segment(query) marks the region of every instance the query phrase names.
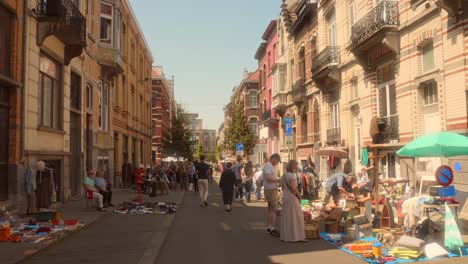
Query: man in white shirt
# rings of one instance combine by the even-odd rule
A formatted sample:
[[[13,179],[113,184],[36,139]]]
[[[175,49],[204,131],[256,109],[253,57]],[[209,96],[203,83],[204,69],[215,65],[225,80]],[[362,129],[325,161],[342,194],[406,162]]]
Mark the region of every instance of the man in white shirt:
[[[255,194],[257,198],[257,200],[260,200],[262,197],[263,178],[263,170],[262,168],[258,168],[254,175],[253,180],[255,188]]]
[[[267,231],[274,236],[279,237],[279,232],[275,228],[278,204],[278,191],[279,179],[276,174],[275,167],[281,162],[281,158],[279,154],[275,152],[270,158],[268,162],[264,164],[263,169],[263,181],[265,198],[268,204],[268,226]]]

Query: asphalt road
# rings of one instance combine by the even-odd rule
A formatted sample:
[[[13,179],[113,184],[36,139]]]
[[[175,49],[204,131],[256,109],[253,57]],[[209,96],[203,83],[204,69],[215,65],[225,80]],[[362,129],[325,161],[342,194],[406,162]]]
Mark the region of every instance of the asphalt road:
[[[155,263],[160,264],[188,263],[193,264],[266,264],[293,263],[297,264],[304,263],[366,263],[331,246],[323,240],[314,240],[307,243],[285,243],[273,237],[266,232],[266,204],[262,202],[255,202],[247,204],[243,202],[235,202],[232,213],[224,212],[221,194],[214,184],[210,184],[209,208],[201,208],[199,198],[196,193],[185,193],[183,207],[178,211],[176,218],[158,258]]]

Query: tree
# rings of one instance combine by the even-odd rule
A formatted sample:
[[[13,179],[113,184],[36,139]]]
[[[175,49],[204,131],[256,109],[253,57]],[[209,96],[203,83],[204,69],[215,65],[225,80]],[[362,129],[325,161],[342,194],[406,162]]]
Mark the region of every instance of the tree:
[[[245,115],[244,110],[243,101],[239,100],[236,100],[233,105],[233,107],[230,115],[231,119],[229,122],[227,130],[225,131],[224,148],[234,154],[236,150],[236,144],[241,142],[244,146],[244,153],[247,155],[253,154],[253,149],[256,147],[257,137],[256,133],[251,130],[249,124]]]
[[[203,154],[203,144],[202,146],[201,142],[198,143],[197,151],[197,155],[198,159],[201,159],[201,157]]]
[[[163,140],[162,153],[163,157],[168,157],[173,156],[185,158],[193,158],[193,152],[191,148],[192,143],[192,132],[190,129],[190,124],[188,119],[186,118],[184,109],[182,107],[178,107],[176,115],[172,117],[171,124],[170,132],[168,137]]]
[[[222,152],[223,147],[222,144],[218,144],[216,147],[216,157],[215,155],[216,160],[221,160]]]

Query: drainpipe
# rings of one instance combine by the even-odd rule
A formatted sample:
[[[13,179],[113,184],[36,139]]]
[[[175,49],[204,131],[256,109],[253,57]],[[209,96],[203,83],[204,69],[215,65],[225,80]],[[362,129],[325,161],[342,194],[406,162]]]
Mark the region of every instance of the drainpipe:
[[[28,25],[28,0],[24,0],[23,3],[23,44],[23,62],[22,80],[23,84],[21,90],[22,104],[20,117],[21,115],[20,131],[21,135],[20,136],[20,160],[23,160],[25,157],[25,122],[26,100],[26,95],[25,91],[27,84],[26,85],[27,79],[27,70],[28,66],[27,61],[28,34],[29,30]],[[27,166],[26,162],[24,166]]]

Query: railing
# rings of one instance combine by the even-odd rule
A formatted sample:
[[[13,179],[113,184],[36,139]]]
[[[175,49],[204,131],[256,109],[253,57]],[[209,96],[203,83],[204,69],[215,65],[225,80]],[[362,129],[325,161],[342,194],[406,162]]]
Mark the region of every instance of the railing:
[[[65,28],[67,34],[79,34],[80,39],[80,43],[86,44],[86,20],[79,10],[71,0],[38,0],[37,10],[37,14],[39,18],[50,17],[54,17],[58,18],[60,22]],[[74,43],[65,43],[68,44],[76,44]]]
[[[304,83],[304,79],[301,78],[295,82],[292,88],[292,99],[294,102],[302,100],[306,95],[306,88]]]
[[[271,118],[272,118],[272,110],[267,110],[266,112],[262,113],[262,121],[265,121]]]
[[[327,142],[330,143],[336,143],[340,142],[341,138],[341,133],[340,127],[336,127],[336,128],[327,129]]]
[[[378,122],[379,130],[382,132],[385,143],[390,143],[390,141],[395,140],[399,141],[399,116],[397,115],[392,115],[394,116],[390,116],[379,118],[378,117]]]
[[[399,26],[399,20],[398,1],[382,1],[367,14],[352,26],[352,32],[350,40],[352,44],[358,43],[364,40],[382,28],[388,26]]]
[[[328,46],[316,56],[313,58],[312,67],[312,73],[315,74],[323,69],[328,66],[338,65],[341,62],[340,57],[340,47],[338,46]]]

